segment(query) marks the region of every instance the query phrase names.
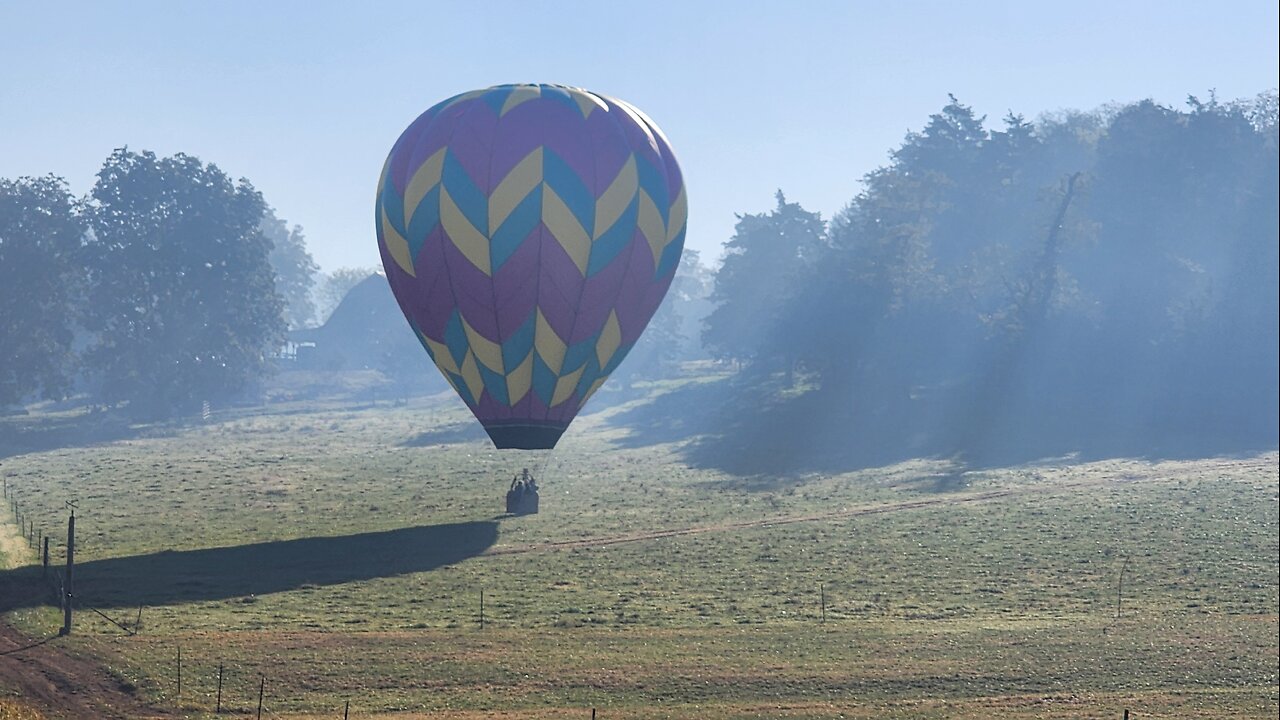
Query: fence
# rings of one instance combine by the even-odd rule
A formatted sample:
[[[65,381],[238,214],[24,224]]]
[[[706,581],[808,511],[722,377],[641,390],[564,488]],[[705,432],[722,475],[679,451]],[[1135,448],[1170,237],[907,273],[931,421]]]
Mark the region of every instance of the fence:
[[[160,684],[172,683],[175,709],[204,711],[261,717],[281,717],[280,713],[270,708],[268,691],[271,686],[268,675],[217,660],[215,673],[213,660],[184,657],[182,647],[174,646],[173,676],[153,679]],[[72,608],[89,612],[129,636],[141,633],[144,607],[139,606],[132,622],[115,618],[88,603],[69,588],[74,550],[74,503],[68,503],[71,512],[65,549],[68,557],[67,573],[51,564],[51,536],[25,514],[11,491],[7,478],[3,478],[3,497],[16,525],[30,547],[39,553],[43,575],[50,590],[69,618]],[[816,621],[827,622],[828,597],[826,584],[818,583]],[[1116,616],[1120,616],[1125,574],[1130,564],[1126,557],[1120,573],[1116,602]],[[482,589],[478,596],[477,626],[483,630],[486,624],[485,595]],[[346,699],[333,712],[347,720],[351,717],[351,701]],[[1130,709],[1122,711],[1124,720],[1131,720]],[[590,718],[597,719],[597,708],[590,708]],[[29,648],[18,648],[4,654],[17,653]],[[70,619],[63,629],[70,632]],[[44,644],[47,638],[28,647]]]

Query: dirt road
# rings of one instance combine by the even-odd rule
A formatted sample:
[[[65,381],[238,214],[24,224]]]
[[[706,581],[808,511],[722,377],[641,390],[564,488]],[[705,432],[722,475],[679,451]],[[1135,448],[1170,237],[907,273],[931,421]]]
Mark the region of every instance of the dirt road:
[[[58,636],[31,639],[0,619],[0,695],[13,696],[53,720],[129,720],[170,717],[165,713],[146,706],[129,686],[115,677],[97,660],[67,650]],[[29,552],[26,542],[21,539],[12,525],[0,522],[0,568]],[[17,594],[47,592],[41,585],[6,577],[6,585],[0,592]]]

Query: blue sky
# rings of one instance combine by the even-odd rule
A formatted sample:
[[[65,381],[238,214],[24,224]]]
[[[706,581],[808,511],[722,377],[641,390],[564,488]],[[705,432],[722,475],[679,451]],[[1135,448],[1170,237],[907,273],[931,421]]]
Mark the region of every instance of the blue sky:
[[[1179,107],[1188,94],[1246,97],[1277,86],[1277,5],[1274,0],[1239,2],[803,2],[550,2],[482,0],[471,2],[48,2],[0,0],[0,177],[53,173],[66,177],[77,194],[87,193],[104,158],[117,146],[193,154],[255,184],[282,218],[303,225],[313,254],[325,269],[378,264],[371,210],[377,173],[397,134],[424,108],[457,92],[507,82],[550,82],[580,86],[628,100],[659,122],[677,150],[690,190],[689,245],[713,260],[733,230],[734,213],[767,211],[776,189],[828,217],[857,194],[860,176],[885,162],[888,152],[954,95],[995,121],[1011,110],[1025,115],[1148,98]]]

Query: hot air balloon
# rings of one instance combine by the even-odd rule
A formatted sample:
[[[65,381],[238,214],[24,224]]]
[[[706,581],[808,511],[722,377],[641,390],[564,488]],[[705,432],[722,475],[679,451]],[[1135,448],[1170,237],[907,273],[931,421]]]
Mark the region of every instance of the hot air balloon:
[[[668,141],[652,120],[628,103],[582,89],[546,84],[501,85],[461,94],[433,106],[411,123],[393,146],[380,176],[376,205],[377,236],[386,277],[407,320],[431,359],[483,426],[497,448],[546,449],[553,448],[569,424],[635,344],[666,293],[679,263],[685,235],[688,202],[680,171]]]

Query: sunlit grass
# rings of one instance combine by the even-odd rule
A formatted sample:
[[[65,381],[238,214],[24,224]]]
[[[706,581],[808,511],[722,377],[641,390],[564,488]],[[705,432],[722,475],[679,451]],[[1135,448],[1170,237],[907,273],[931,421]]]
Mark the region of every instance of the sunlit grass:
[[[0,698],[0,720],[45,720],[46,716],[32,708],[17,700]]]
[[[298,538],[332,538],[334,567],[318,581],[286,580],[280,591],[229,593],[196,584],[193,600],[176,600],[162,577],[104,595],[85,583],[77,595],[129,624],[138,610],[125,602],[158,588],[135,638],[86,612],[79,615],[75,642],[107,659],[160,707],[210,709],[209,678],[219,661],[234,669],[233,695],[242,706],[265,672],[274,712],[326,712],[342,703],[387,713],[517,711],[547,718],[566,708],[609,707],[609,717],[709,717],[985,717],[995,708],[1011,717],[1111,717],[1114,702],[1142,703],[1180,717],[1272,717],[1277,705],[1277,457],[1154,463],[1131,459],[968,472],[948,493],[937,490],[945,465],[927,460],[843,474],[744,478],[684,464],[677,444],[618,449],[626,430],[608,426],[608,413],[582,417],[550,458],[493,451],[457,403],[438,397],[401,407],[273,405],[268,415],[224,415],[173,434],[7,458],[3,468],[25,512],[47,531],[64,532],[64,499],[78,499],[78,562],[121,562],[153,553],[269,543],[276,552]],[[358,535],[435,528],[449,523],[494,532],[486,552],[422,571],[361,574],[360,565],[404,567],[385,558],[340,554]],[[544,490],[540,515],[497,520],[509,476],[527,463],[540,473]],[[54,609],[24,608],[12,618],[33,633],[48,632],[61,620]],[[188,664],[183,697],[175,697],[174,660],[179,645]],[[547,544],[593,538],[632,541],[554,549]],[[439,547],[390,546],[411,557],[443,552]],[[243,556],[217,552],[186,556],[217,564]],[[244,587],[282,587],[245,569]],[[693,528],[695,533],[639,540],[656,530]],[[1116,619],[1118,577],[1127,558],[1121,617]],[[479,628],[479,592],[485,592],[485,628]],[[208,567],[219,578],[239,569]],[[196,566],[182,580],[198,582]]]

